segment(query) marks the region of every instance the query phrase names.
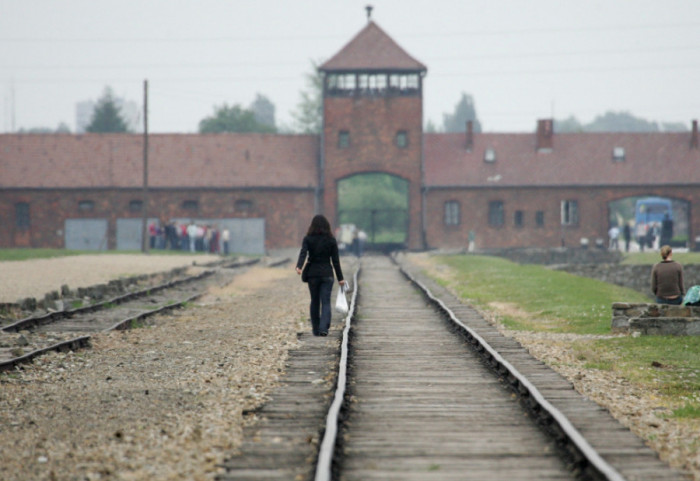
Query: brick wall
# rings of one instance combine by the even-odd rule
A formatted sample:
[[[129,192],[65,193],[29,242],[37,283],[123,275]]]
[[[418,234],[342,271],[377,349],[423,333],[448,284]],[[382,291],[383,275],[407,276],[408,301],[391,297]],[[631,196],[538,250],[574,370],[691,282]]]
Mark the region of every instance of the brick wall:
[[[477,248],[486,249],[519,247],[579,247],[581,238],[587,238],[592,248],[597,238],[607,243],[608,219],[608,203],[617,199],[634,196],[657,195],[685,200],[689,202],[699,202],[698,193],[684,187],[622,187],[618,186],[533,188],[522,187],[502,188],[444,188],[429,190],[426,197],[426,235],[428,247],[463,248],[468,245],[469,230],[473,230],[476,236],[475,241]],[[564,199],[576,201],[578,208],[578,221],[570,225],[561,225],[561,203]],[[444,217],[445,202],[456,201],[460,207],[460,219],[458,225],[446,225]],[[503,224],[498,227],[489,223],[489,202],[500,201],[503,205]],[[515,211],[522,211],[522,226],[515,224]],[[538,211],[542,212],[543,224],[537,226],[536,217]],[[700,226],[695,219],[691,225],[691,236]]]
[[[295,247],[300,244],[314,211],[314,189],[242,189],[236,190],[214,189],[184,189],[180,190],[152,190],[149,195],[148,217],[159,218],[163,223],[173,218],[265,218],[266,248]],[[141,218],[141,211],[131,212],[129,208],[130,201],[142,199],[141,190],[119,189],[76,189],[72,190],[44,189],[38,190],[24,190],[0,191],[0,222],[5,228],[0,230],[0,247],[17,247],[16,237],[22,232],[17,232],[14,205],[18,202],[28,202],[30,206],[30,228],[27,234],[28,241],[26,247],[64,248],[64,226],[66,218],[108,219],[108,249],[116,248],[116,219],[121,218]],[[80,201],[92,201],[94,208],[90,211],[79,210]],[[183,208],[183,201],[196,201],[198,208],[193,210]],[[236,208],[238,200],[250,201],[250,208],[243,210]]]
[[[396,96],[376,97],[358,96],[348,98],[330,97],[324,98],[324,185],[323,210],[333,225],[337,223],[337,182],[345,177],[356,174],[380,172],[398,176],[409,182],[409,228],[407,244],[412,248],[422,247],[421,230],[421,203],[420,192],[422,180],[421,175],[422,149],[422,99],[417,96]],[[345,149],[338,146],[338,137],[341,130],[349,134],[349,144]],[[399,130],[406,133],[408,144],[403,148],[396,146],[396,137]]]

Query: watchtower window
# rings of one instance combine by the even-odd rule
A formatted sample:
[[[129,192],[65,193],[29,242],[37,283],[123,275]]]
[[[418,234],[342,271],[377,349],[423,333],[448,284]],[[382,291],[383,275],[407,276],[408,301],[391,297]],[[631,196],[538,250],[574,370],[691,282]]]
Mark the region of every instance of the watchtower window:
[[[491,163],[495,162],[496,160],[496,154],[495,149],[491,148],[487,148],[484,152],[484,162]]]
[[[356,78],[355,74],[329,74],[326,78],[326,84],[327,90],[330,95],[347,95],[353,93],[356,87]]]
[[[388,94],[410,96],[419,94],[421,84],[420,75],[416,73],[398,73],[380,72],[374,73],[359,72],[355,73],[328,73],[325,78],[325,94],[329,96],[377,95]]]
[[[350,135],[348,131],[343,130],[338,132],[338,148],[343,149],[348,148],[350,145]]]
[[[396,135],[396,143],[397,147],[402,148],[406,148],[408,145],[408,134],[407,132],[402,130],[403,131],[398,131]]]

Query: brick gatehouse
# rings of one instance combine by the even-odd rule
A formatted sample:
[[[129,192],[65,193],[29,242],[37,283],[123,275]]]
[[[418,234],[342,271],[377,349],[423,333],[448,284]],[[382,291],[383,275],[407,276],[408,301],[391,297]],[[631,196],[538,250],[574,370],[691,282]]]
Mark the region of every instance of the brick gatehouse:
[[[243,134],[149,134],[147,186],[144,190],[144,137],[139,134],[0,134],[0,247],[71,247],[101,249],[128,249],[140,245],[141,219],[147,217],[157,223],[196,221],[231,228],[233,251],[255,252],[298,245],[314,212],[321,212],[338,225],[338,183],[357,175],[380,173],[400,178],[407,186],[405,245],[410,249],[467,247],[471,233],[478,248],[579,246],[581,239],[607,239],[611,203],[627,198],[649,196],[667,197],[682,207],[679,222],[692,248],[700,231],[700,216],[693,207],[700,204],[700,161],[697,120],[688,133],[554,133],[551,119],[533,120],[533,133],[476,133],[468,123],[463,133],[423,133],[423,88],[428,68],[408,54],[372,20],[366,26],[342,49],[319,67],[323,75],[323,127],[320,135]]]

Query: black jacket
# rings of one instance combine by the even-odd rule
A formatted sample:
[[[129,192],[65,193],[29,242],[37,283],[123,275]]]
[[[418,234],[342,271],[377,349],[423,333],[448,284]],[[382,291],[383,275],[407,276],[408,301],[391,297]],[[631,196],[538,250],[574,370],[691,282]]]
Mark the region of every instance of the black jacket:
[[[338,248],[337,243],[335,238],[327,235],[308,235],[303,238],[302,246],[297,263],[297,267],[301,269],[308,254],[309,268],[309,277],[333,277],[333,270],[338,281],[344,280],[339,260]]]

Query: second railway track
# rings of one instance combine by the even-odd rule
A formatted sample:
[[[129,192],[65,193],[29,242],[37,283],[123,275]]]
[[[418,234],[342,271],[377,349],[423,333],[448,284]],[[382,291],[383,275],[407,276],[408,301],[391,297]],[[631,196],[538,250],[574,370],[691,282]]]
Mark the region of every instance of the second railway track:
[[[234,274],[234,270],[254,264],[258,259],[223,263],[217,267],[209,267],[196,274],[186,275],[174,280],[115,297],[92,305],[61,311],[50,312],[43,315],[29,317],[4,326],[0,330],[6,333],[20,333],[33,348],[27,351],[16,348],[0,347],[0,371],[12,369],[48,351],[56,350],[61,351],[77,349],[88,345],[91,335],[98,332],[120,329],[126,329],[138,325],[146,318],[164,311],[178,307],[196,299],[213,283],[227,283]]]

